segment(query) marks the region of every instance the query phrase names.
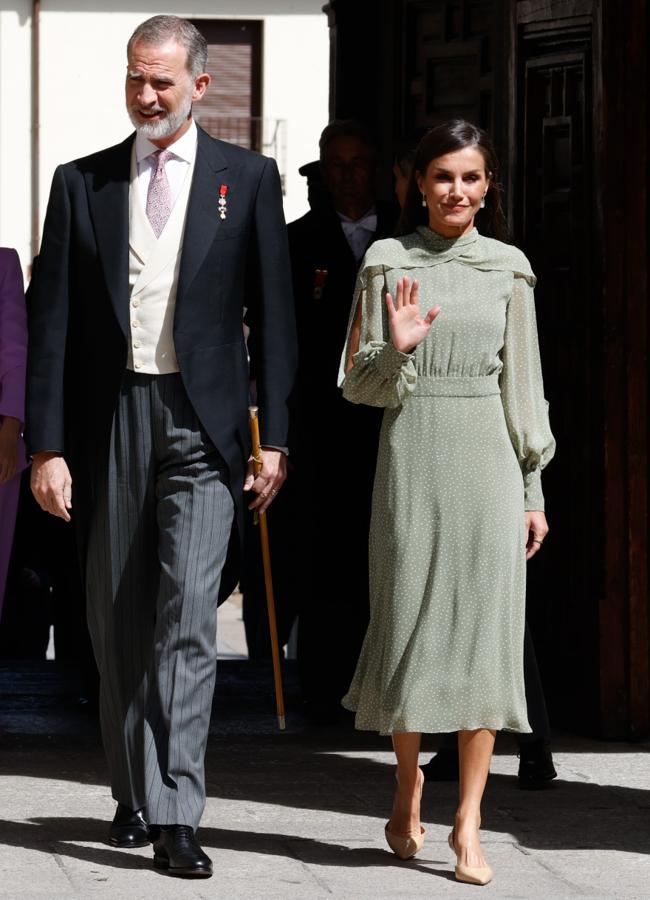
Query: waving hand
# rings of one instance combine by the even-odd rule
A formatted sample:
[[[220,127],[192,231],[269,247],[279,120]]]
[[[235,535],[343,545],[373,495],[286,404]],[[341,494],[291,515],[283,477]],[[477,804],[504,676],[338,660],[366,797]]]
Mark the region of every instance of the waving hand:
[[[389,292],[386,296],[386,303],[388,312],[390,336],[393,344],[398,351],[405,353],[410,353],[425,339],[434,320],[441,310],[440,306],[433,307],[423,319],[420,313],[418,299],[419,283],[415,279],[411,285],[410,278],[406,276],[398,280],[395,301]]]

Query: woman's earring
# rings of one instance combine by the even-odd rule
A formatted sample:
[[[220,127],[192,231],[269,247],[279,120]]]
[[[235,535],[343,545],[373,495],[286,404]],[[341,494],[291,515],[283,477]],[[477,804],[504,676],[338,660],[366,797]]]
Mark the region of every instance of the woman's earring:
[[[480,208],[483,209],[484,209],[486,205],[485,198],[485,194],[481,200],[480,204]]]
[[[426,208],[427,206],[426,196],[423,192],[422,197],[422,201],[421,205]]]

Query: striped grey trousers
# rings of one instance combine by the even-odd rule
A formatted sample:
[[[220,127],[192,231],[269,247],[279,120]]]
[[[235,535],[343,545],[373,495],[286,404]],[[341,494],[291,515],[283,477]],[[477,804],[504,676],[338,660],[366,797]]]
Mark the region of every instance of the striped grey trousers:
[[[233,499],[221,476],[225,465],[193,412],[179,375],[144,375],[126,372],[114,417],[108,469],[97,496],[89,538],[87,574],[88,621],[100,675],[100,720],[114,798],[135,810],[145,806],[151,824],[184,824],[197,827],[205,805],[204,761],[216,671],[216,619],[218,590],[234,514]]]

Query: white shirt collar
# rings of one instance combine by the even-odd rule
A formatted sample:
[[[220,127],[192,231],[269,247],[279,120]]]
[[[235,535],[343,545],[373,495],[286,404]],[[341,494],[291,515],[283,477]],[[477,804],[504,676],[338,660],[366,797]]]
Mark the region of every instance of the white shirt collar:
[[[339,211],[338,216],[346,231],[352,231],[361,228],[370,231],[375,231],[377,227],[377,214],[376,207],[372,206],[360,219],[354,220]]]
[[[195,160],[196,152],[198,131],[194,120],[192,118],[189,129],[176,141],[167,148],[178,158],[190,164]],[[138,164],[148,157],[157,152],[160,148],[156,147],[150,140],[140,133],[136,132],[135,147],[136,159]]]

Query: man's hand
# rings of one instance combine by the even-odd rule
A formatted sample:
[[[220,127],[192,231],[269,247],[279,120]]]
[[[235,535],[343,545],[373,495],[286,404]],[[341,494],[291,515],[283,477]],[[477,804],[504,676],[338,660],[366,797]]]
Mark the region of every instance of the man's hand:
[[[31,475],[31,486],[32,492],[41,509],[63,519],[68,523],[70,519],[72,481],[68,467],[62,456],[52,453],[43,452],[34,454]]]
[[[262,513],[266,511],[274,499],[286,478],[287,472],[286,456],[282,451],[266,449],[262,453],[262,468],[256,477],[254,473],[254,462],[252,456],[248,462],[248,469],[243,491],[253,491],[258,494],[257,498],[249,504],[249,509]]]
[[[540,511],[528,511],[525,513],[526,545],[526,559],[529,560],[539,551],[549,530],[546,518],[544,512]]]
[[[8,482],[15,476],[18,466],[18,441],[20,436],[21,424],[19,420],[14,417],[6,416],[0,421],[0,485]]]

